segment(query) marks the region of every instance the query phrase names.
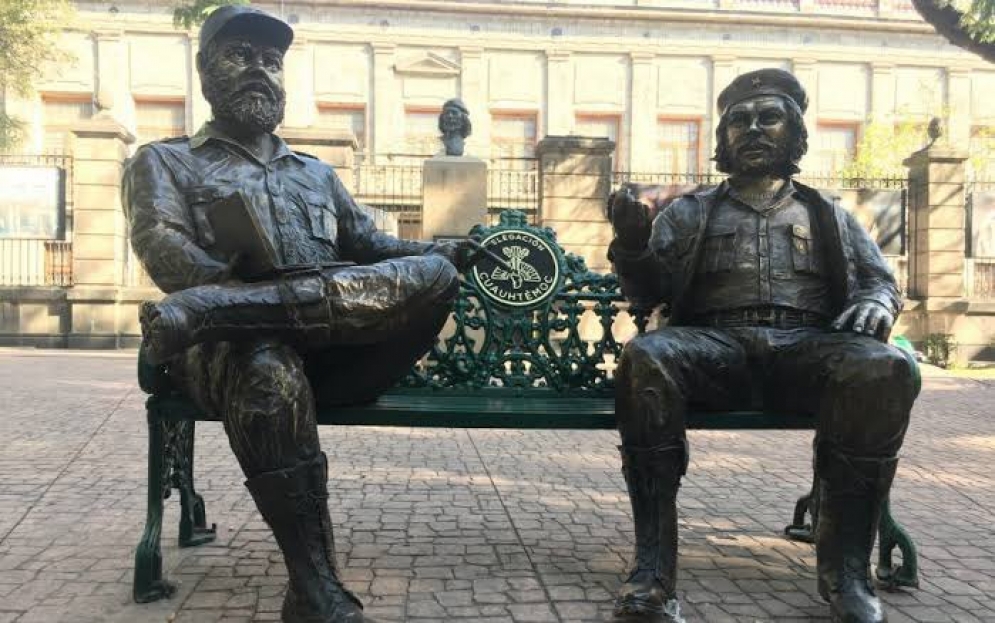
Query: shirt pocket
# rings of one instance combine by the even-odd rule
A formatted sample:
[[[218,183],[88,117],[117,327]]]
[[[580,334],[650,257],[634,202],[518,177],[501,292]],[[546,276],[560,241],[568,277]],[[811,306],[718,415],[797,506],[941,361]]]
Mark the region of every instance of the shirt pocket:
[[[802,225],[793,225],[788,228],[790,251],[793,271],[800,273],[811,273],[816,274],[820,272],[817,260],[815,245],[810,229]]]
[[[302,191],[300,196],[310,223],[312,237],[328,244],[335,244],[337,237],[337,212],[334,203],[328,195],[309,191]]]
[[[201,247],[206,248],[214,245],[216,238],[208,216],[208,210],[211,204],[225,196],[224,191],[219,187],[196,186],[188,189],[184,192],[184,198],[191,214],[195,228],[196,240]]]
[[[736,233],[733,229],[729,231],[714,232],[706,236],[703,242],[702,256],[700,262],[700,272],[705,273],[724,272],[732,270],[735,261]]]

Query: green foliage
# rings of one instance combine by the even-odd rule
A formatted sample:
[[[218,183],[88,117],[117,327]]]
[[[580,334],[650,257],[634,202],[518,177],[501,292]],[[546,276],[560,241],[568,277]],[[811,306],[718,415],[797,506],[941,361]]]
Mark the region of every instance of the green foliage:
[[[937,5],[951,7],[961,14],[960,25],[972,38],[979,42],[988,43],[995,42],[995,1],[991,0],[938,0]]]
[[[927,361],[932,364],[942,368],[947,368],[951,363],[951,359],[956,351],[957,345],[953,338],[953,334],[931,333],[926,336],[924,343],[924,348]]]
[[[222,6],[229,5],[243,5],[250,4],[250,0],[192,0],[194,1],[179,5],[174,8],[173,17],[173,21],[174,27],[189,30],[195,26],[200,26],[214,10]]]
[[[34,83],[41,75],[45,65],[68,62],[73,58],[55,45],[55,38],[60,31],[70,24],[74,14],[68,0],[1,0],[0,5],[0,150],[15,146],[23,137],[24,122],[7,113],[3,103],[4,94],[26,96],[30,94]]]
[[[865,125],[853,160],[846,164],[840,172],[840,177],[846,179],[865,179],[903,177],[908,173],[902,161],[915,151],[922,148],[927,142],[926,125],[909,119],[905,119],[894,125],[874,120]]]

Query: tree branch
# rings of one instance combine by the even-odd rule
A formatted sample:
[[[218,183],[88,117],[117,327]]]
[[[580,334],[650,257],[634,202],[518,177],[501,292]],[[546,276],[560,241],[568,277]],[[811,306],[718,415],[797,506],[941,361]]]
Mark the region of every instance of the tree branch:
[[[952,44],[980,56],[986,60],[995,63],[995,43],[987,43],[979,41],[970,35],[962,25],[962,13],[949,5],[938,5],[935,0],[912,0],[913,6],[923,19],[933,26],[935,30]]]

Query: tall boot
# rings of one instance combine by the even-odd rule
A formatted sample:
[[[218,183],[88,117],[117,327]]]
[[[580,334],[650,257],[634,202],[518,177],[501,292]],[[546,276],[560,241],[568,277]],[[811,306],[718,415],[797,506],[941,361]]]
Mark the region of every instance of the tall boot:
[[[294,467],[260,474],[245,482],[263,517],[271,529],[284,556],[289,576],[289,584],[282,608],[283,623],[372,623],[372,619],[364,618],[360,601],[342,585],[337,573],[331,523],[327,506],[327,461],[323,452],[314,458],[300,463]]]
[[[263,332],[282,337],[294,343],[302,343],[309,339],[326,340],[332,324],[332,311],[325,293],[325,281],[319,274],[286,278],[279,281],[257,284],[211,285],[196,286],[170,294],[160,301],[143,303],[140,310],[144,353],[151,364],[161,363],[192,345],[209,340],[234,340]]]
[[[830,603],[832,623],[885,623],[887,619],[882,604],[874,592],[870,569],[870,559],[884,502],[889,492],[897,467],[897,457],[858,457],[841,453],[822,445],[818,451],[818,473],[820,482],[819,517],[816,539],[819,593]]]
[[[686,440],[679,439],[651,448],[638,448],[619,446],[623,464],[622,468],[631,502],[635,527],[635,553],[629,577],[620,589],[614,608],[612,623],[684,623],[676,593],[678,545],[678,533],[676,500],[681,478],[686,471],[688,456]]]

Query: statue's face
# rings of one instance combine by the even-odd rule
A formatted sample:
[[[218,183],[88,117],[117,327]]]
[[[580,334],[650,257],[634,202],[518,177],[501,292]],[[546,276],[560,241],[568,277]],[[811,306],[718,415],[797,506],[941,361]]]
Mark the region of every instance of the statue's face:
[[[761,96],[735,104],[726,111],[727,120],[725,136],[731,157],[732,173],[747,175],[764,175],[783,170],[790,153],[790,143],[793,139],[786,102],[779,96]]]
[[[209,54],[201,68],[201,78],[205,97],[210,104],[215,118],[227,121],[252,133],[272,132],[284,120],[285,98],[282,52],[274,46],[250,37],[237,36],[220,40],[209,49]]]
[[[441,126],[444,133],[457,133],[462,129],[463,123],[463,113],[458,109],[454,107],[446,107],[441,114]]]

